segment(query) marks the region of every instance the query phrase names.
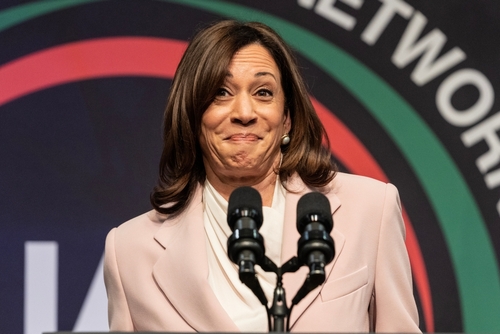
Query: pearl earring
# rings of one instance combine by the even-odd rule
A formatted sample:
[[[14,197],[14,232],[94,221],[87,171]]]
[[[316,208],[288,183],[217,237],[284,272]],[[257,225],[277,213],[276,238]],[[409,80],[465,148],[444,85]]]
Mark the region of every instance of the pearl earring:
[[[288,134],[284,134],[281,138],[281,142],[282,146],[285,146],[289,144],[290,142],[290,136]]]

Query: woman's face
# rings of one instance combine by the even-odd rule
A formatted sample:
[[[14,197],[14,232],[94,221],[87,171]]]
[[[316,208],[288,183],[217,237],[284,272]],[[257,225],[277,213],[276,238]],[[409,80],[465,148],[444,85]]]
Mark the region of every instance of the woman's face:
[[[200,143],[209,180],[213,172],[221,180],[228,178],[233,181],[243,182],[265,177],[274,171],[280,160],[280,145],[282,135],[289,132],[291,124],[288,116],[285,112],[285,99],[281,81],[281,75],[275,61],[265,48],[257,44],[251,44],[240,49],[233,57],[230,63],[224,84],[219,90],[215,99],[202,116]]]

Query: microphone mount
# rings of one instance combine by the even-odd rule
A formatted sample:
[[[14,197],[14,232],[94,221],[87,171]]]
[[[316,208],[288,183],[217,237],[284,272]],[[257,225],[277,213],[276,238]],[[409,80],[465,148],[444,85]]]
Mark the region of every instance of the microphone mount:
[[[329,233],[333,227],[330,206],[327,198],[319,193],[310,193],[303,196],[299,201],[297,207],[297,228],[301,236],[298,242],[298,254],[279,267],[265,255],[264,241],[258,230],[262,224],[262,205],[260,195],[255,189],[248,187],[236,188],[230,196],[228,207],[228,223],[233,233],[228,239],[228,257],[239,266],[239,278],[256,296],[265,307],[268,315],[268,327],[270,332],[288,332],[290,315],[294,305],[298,304],[306,295],[324,282],[326,278],[325,267],[334,257],[335,253],[333,240]],[[295,272],[304,265],[309,266],[309,272],[303,284],[292,300],[292,305],[288,308],[282,280],[284,273]],[[274,272],[277,276],[277,282],[274,290],[272,306],[268,308],[268,301],[255,273],[255,265],[259,265],[265,272]]]

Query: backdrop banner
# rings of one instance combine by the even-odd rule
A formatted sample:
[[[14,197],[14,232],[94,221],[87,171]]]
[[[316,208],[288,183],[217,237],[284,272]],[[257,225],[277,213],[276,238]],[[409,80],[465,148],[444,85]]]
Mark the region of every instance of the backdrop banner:
[[[430,1],[404,0],[209,0],[1,0],[0,13],[0,333],[34,333],[62,331],[107,331],[107,302],[102,276],[102,259],[105,236],[111,228],[150,209],[149,195],[156,181],[161,148],[162,115],[171,81],[187,43],[198,29],[223,18],[264,22],[279,32],[294,49],[317,112],[328,131],[333,157],[342,171],[369,176],[397,185],[401,197],[421,330],[429,332],[500,332],[500,103],[495,94],[500,94],[500,2],[483,0],[452,0]]]

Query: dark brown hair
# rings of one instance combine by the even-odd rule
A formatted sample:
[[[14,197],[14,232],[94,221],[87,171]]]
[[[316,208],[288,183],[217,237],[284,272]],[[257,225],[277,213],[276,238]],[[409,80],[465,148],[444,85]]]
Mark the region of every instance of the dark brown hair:
[[[250,44],[257,43],[268,50],[279,68],[285,97],[285,107],[291,118],[290,144],[282,148],[283,160],[278,173],[282,184],[293,174],[297,172],[307,186],[320,189],[324,187],[334,178],[336,169],[330,158],[329,142],[324,128],[315,112],[292,52],[279,35],[263,23],[251,22],[244,23],[228,20],[219,22],[202,30],[195,35],[182,58],[174,77],[164,115],[163,134],[163,150],[160,163],[159,180],[151,195],[151,203],[158,212],[175,216],[183,211],[187,206],[198,185],[204,183],[206,177],[199,140],[202,115],[214,99],[219,88],[223,85],[231,59],[238,50]]]

